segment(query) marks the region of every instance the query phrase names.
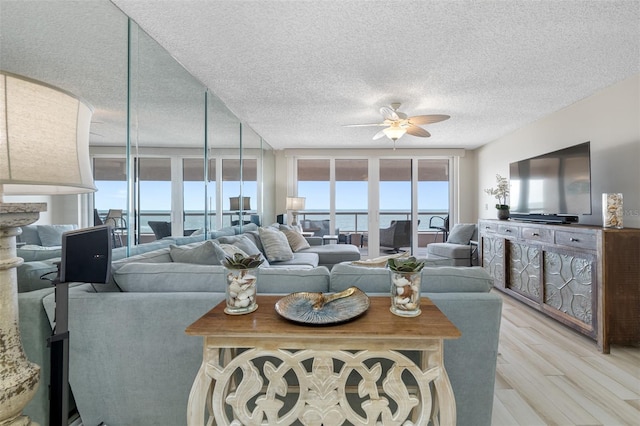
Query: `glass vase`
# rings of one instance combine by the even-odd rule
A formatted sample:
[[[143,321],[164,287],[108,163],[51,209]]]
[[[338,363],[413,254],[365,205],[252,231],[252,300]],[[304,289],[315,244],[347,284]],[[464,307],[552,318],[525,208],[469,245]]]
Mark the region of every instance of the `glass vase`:
[[[256,302],[257,290],[257,274],[258,268],[252,269],[226,269],[227,282],[226,289],[226,304],[225,313],[232,315],[248,314],[256,310],[258,306]]]
[[[623,207],[623,193],[603,193],[602,200],[603,223],[603,227],[612,228],[623,228],[623,216],[624,212]]]
[[[399,316],[410,317],[418,316],[421,312],[420,308],[421,272],[398,272],[390,271],[391,283],[391,305],[390,309],[392,313]]]

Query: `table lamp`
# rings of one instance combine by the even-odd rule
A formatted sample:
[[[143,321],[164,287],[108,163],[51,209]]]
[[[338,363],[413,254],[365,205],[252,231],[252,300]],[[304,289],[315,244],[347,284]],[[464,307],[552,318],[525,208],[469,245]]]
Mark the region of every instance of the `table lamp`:
[[[16,255],[16,237],[22,233],[21,227],[38,221],[40,211],[46,211],[46,203],[5,203],[5,197],[12,195],[49,195],[86,193],[95,191],[89,159],[89,132],[92,113],[91,107],[73,95],[44,83],[6,72],[0,70],[0,346],[3,350],[0,366],[0,424],[30,424],[30,419],[20,413],[38,390],[40,367],[28,361],[22,347],[18,324],[17,268],[24,261]]]
[[[294,227],[301,229],[297,223],[297,215],[299,210],[305,210],[305,203],[306,197],[286,197],[286,210],[291,211],[293,219],[291,225]]]

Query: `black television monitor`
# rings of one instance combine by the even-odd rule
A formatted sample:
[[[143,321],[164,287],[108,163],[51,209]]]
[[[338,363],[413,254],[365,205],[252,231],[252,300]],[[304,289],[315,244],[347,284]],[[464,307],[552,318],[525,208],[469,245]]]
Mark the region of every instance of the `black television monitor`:
[[[576,215],[592,213],[591,190],[590,141],[520,161],[510,163],[510,213],[529,215]]]
[[[62,252],[60,268],[60,282],[108,283],[110,277],[111,253],[112,245],[111,230],[109,226],[104,225],[64,232],[62,236]]]

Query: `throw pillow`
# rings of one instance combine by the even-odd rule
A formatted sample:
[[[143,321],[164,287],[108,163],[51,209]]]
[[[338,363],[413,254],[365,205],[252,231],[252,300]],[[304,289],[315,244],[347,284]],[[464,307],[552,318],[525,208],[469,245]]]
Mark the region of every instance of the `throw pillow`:
[[[476,224],[472,223],[467,224],[456,224],[451,231],[447,240],[448,243],[467,245],[469,245],[471,239],[474,233],[476,228]]]
[[[38,225],[37,228],[38,235],[43,246],[61,246],[62,242],[62,235],[64,232],[73,230],[78,227],[75,225]]]
[[[222,262],[226,257],[233,257],[237,253],[242,255],[246,257],[247,253],[243,251],[243,250],[232,244],[221,243],[217,243],[213,242],[217,258]]]
[[[194,247],[189,247],[170,245],[170,256],[173,262],[198,264],[213,265],[219,265],[220,261],[215,250],[214,244],[212,241],[208,240]]]
[[[258,231],[268,262],[281,261],[285,261],[293,259],[293,253],[286,237],[284,233],[277,229],[266,227],[260,227]]]
[[[281,230],[285,235],[291,248],[293,252],[297,252],[304,249],[311,247],[309,243],[297,230],[285,229]]]
[[[262,254],[261,252],[251,239],[242,233],[241,235],[231,236],[225,236],[217,238],[216,240],[219,244],[223,244],[234,245],[240,249],[248,255]]]

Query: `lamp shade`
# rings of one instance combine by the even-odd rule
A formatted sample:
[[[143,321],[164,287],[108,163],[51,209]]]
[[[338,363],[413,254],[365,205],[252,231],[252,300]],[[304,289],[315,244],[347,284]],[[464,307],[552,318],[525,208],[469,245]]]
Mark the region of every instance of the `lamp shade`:
[[[45,195],[86,193],[95,191],[89,156],[89,134],[92,112],[92,108],[73,95],[49,85],[12,74],[0,71],[0,195]]]
[[[384,134],[390,139],[394,141],[398,139],[403,136],[406,132],[406,129],[402,127],[398,126],[393,126],[393,125],[384,129],[383,130]]]
[[[303,210],[305,209],[305,202],[306,198],[304,197],[287,197],[286,200],[286,210],[290,210],[294,211]]]
[[[242,210],[244,211],[251,210],[250,203],[250,197],[243,197],[237,196],[239,197],[230,197],[230,210],[233,211],[237,211],[241,210],[240,207],[240,199],[242,198],[243,202],[242,203],[243,205]]]

